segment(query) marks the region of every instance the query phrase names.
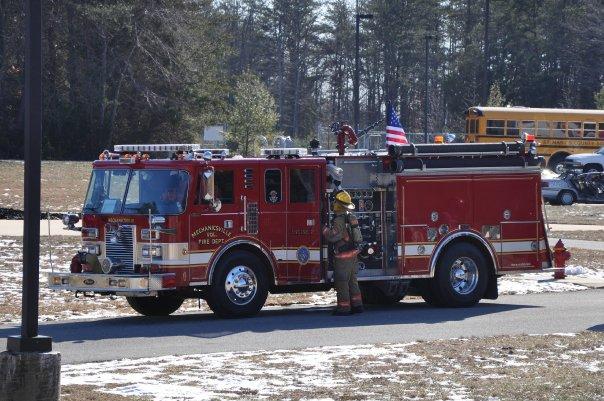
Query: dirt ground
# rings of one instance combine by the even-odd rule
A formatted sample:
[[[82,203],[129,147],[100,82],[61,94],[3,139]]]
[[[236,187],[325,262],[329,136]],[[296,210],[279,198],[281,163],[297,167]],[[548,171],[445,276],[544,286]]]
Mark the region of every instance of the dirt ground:
[[[550,246],[553,246],[558,239],[565,239],[563,238],[580,240],[599,241],[604,241],[604,230],[600,230],[596,231],[558,231],[560,232],[553,231],[549,231],[548,236],[550,242]]]
[[[41,210],[53,212],[80,211],[83,203],[91,170],[91,162],[42,161],[41,192]],[[23,190],[24,174],[22,161],[5,161],[0,161],[0,208],[23,210]]]
[[[599,225],[604,225],[604,204],[579,204],[577,203],[570,206],[559,206],[546,204],[545,209],[549,223],[556,224],[576,224]]]
[[[70,386],[63,386],[64,400],[117,401],[165,400],[238,400],[242,399],[291,400],[441,400],[510,401],[526,400],[543,401],[555,400],[566,401],[603,400],[604,332],[588,331],[576,334],[528,335],[453,339],[405,344],[383,344],[237,353],[227,353],[156,358],[152,359],[67,366],[62,374]]]

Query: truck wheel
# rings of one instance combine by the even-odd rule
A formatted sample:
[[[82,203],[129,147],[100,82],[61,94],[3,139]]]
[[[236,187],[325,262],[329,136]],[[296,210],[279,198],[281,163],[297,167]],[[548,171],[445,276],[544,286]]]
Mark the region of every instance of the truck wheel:
[[[486,290],[488,281],[488,277],[487,262],[483,254],[478,248],[473,245],[465,243],[459,243],[448,248],[439,260],[435,275],[431,282],[431,298],[438,303],[442,302],[443,305],[449,307],[464,307],[471,306],[479,302]]]
[[[558,174],[560,174],[564,171],[564,167],[563,165],[564,159],[570,154],[564,153],[560,153],[553,155],[548,161],[548,166],[550,170]]]
[[[575,196],[571,191],[566,190],[562,191],[558,194],[558,203],[562,205],[567,205],[565,206],[572,205],[575,201]]]
[[[178,310],[184,301],[182,297],[171,295],[162,295],[164,296],[152,297],[126,297],[128,304],[137,312],[145,316],[167,316]]]
[[[388,281],[364,283],[360,284],[363,299],[363,303],[367,304],[382,305],[389,305],[397,303],[403,299],[407,292],[408,286],[408,282],[398,281]]]
[[[206,300],[211,310],[220,317],[231,318],[251,316],[257,314],[264,305],[268,294],[267,278],[263,264],[255,255],[242,251],[238,251],[220,260],[213,277],[212,285],[207,296]]]

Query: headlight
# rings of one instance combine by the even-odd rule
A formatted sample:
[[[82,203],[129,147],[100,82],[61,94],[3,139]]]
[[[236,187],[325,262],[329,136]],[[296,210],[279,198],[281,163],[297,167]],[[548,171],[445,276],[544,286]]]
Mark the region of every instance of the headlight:
[[[97,256],[101,254],[101,249],[100,245],[96,244],[83,244],[82,248],[82,252],[83,251],[90,254],[97,255]]]
[[[162,250],[161,246],[151,246],[147,245],[142,247],[142,256],[145,257],[158,257],[158,258],[162,256]]]
[[[81,230],[82,236],[84,238],[88,238],[97,239],[99,235],[99,230],[96,228],[84,228],[84,226]]]

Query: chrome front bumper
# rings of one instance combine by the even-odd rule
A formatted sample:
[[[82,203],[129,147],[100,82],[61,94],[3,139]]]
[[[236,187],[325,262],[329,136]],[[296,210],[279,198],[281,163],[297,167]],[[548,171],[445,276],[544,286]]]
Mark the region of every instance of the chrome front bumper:
[[[48,273],[48,287],[53,290],[62,290],[84,292],[134,293],[147,293],[166,290],[172,290],[176,288],[173,286],[175,273],[156,274],[148,275],[143,274],[133,275],[113,275],[82,273]],[[172,286],[164,287],[164,283]]]

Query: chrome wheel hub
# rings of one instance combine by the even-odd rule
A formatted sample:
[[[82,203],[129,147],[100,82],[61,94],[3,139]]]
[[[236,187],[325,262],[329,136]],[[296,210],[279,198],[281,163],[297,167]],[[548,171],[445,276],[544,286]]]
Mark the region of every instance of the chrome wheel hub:
[[[467,257],[461,257],[456,259],[451,267],[450,274],[450,282],[454,291],[461,295],[466,295],[474,291],[478,283],[478,277],[479,277],[477,265],[473,260]]]
[[[257,291],[257,279],[253,271],[246,266],[236,266],[229,271],[226,277],[225,284],[225,290],[230,301],[237,305],[245,305],[252,301]]]

